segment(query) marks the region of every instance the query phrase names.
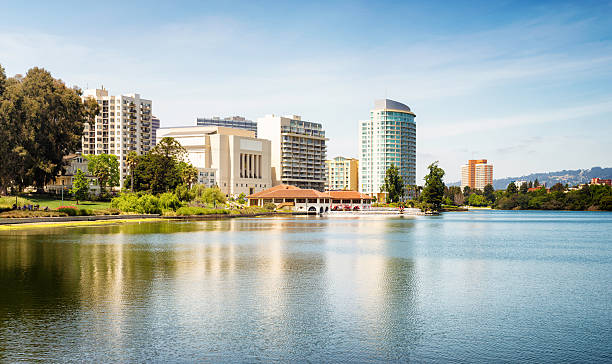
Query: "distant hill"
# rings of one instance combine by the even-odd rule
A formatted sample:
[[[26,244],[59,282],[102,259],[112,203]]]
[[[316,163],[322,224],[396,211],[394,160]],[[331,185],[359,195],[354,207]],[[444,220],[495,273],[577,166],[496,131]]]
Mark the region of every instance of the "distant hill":
[[[540,173],[536,173],[524,176],[516,177],[510,177],[499,179],[494,179],[493,186],[496,189],[505,189],[510,182],[522,180],[529,181],[533,181],[537,178],[540,183],[544,183],[548,186],[551,186],[559,182],[564,184],[568,184],[571,186],[589,182],[593,178],[612,179],[612,168],[593,167],[589,169],[570,170],[566,170],[554,172]],[[460,182],[454,182],[447,185],[451,186],[456,186],[460,185]]]

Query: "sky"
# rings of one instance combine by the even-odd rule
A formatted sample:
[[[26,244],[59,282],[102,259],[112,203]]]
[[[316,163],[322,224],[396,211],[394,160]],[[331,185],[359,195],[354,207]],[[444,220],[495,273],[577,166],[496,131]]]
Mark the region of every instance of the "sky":
[[[494,178],[568,169],[612,166],[612,2],[504,1],[435,2],[385,1],[310,1],[306,2],[226,1],[119,1],[90,2],[76,1],[0,1],[0,62],[8,76],[26,73],[31,67],[43,67],[69,85],[84,88],[105,87],[111,94],[136,93],[153,101],[154,114],[160,118],[162,127],[194,125],[197,117],[242,115],[252,120],[267,114],[300,114],[304,120],[322,123],[328,138],[328,156],[359,157],[358,121],[367,119],[375,99],[388,98],[407,104],[417,116],[417,183],[422,184],[428,165],[436,160],[445,171],[447,183],[460,180],[460,167],[469,159],[487,159],[494,164]]]

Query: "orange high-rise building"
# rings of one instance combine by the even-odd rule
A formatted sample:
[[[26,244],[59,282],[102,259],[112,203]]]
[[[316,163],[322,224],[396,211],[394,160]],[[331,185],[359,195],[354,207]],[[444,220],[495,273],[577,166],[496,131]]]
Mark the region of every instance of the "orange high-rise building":
[[[483,190],[485,185],[493,183],[493,164],[488,164],[486,159],[480,159],[478,160],[469,160],[467,165],[462,166],[461,171],[461,188],[468,186],[472,189],[476,189]]]

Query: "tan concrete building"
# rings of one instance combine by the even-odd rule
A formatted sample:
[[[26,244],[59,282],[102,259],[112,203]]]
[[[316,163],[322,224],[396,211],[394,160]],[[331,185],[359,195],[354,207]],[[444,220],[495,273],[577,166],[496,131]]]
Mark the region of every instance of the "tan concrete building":
[[[90,89],[83,92],[83,98],[93,97],[100,105],[100,112],[93,125],[85,124],[85,131],[82,141],[82,154],[108,154],[117,155],[119,162],[121,188],[123,185],[123,180],[129,173],[126,161],[127,154],[131,151],[135,151],[139,155],[148,152],[153,146],[152,109],[152,101],[141,98],[139,94],[128,94],[115,96],[111,95],[104,89]]]
[[[248,195],[270,188],[272,184],[270,172],[271,144],[269,140],[255,138],[255,131],[214,126],[191,126],[187,127],[179,127],[161,128],[157,130],[157,139],[158,143],[163,137],[173,137],[187,150],[189,162],[198,169],[198,181],[209,186],[215,183],[226,195],[237,195],[241,193]]]
[[[320,123],[303,121],[299,115],[283,116],[277,116],[272,114],[257,119],[258,136],[271,141],[271,172],[273,185],[285,184],[307,189],[313,189],[319,191],[324,191],[327,184],[325,160],[326,160],[326,142],[325,133]]]
[[[467,164],[462,166],[461,171],[462,178],[461,179],[461,188],[468,186],[472,189],[476,189],[483,190],[486,185],[493,183],[493,165],[488,163],[486,159],[481,159],[479,160],[469,160]]]
[[[326,190],[345,190],[358,191],[359,187],[358,175],[359,167],[359,160],[352,158],[347,158],[339,156],[331,160],[327,160],[325,161],[327,169],[327,185]]]

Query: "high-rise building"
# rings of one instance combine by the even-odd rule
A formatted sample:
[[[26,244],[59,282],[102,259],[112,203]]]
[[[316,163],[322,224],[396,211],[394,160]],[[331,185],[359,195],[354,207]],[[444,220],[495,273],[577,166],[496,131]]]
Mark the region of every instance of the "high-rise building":
[[[110,95],[106,89],[90,89],[83,93],[83,98],[94,98],[100,106],[100,112],[96,117],[93,125],[85,124],[84,136],[82,138],[82,154],[112,154],[118,157],[120,168],[120,182],[123,187],[123,178],[129,173],[126,162],[127,154],[131,151],[141,154],[148,152],[152,147],[153,128],[151,124],[152,120],[152,101],[141,98],[139,94],[129,94],[114,96]]]
[[[493,183],[493,164],[488,164],[486,159],[481,159],[479,160],[469,160],[468,164],[461,166],[461,188],[468,186],[473,189],[483,190],[486,185]]]
[[[157,142],[156,137],[156,133],[157,131],[160,127],[160,119],[153,115],[151,120],[152,120],[151,124],[152,128],[152,145],[155,146]]]
[[[384,195],[381,191],[387,170],[391,165],[395,165],[406,186],[416,184],[416,128],[415,115],[407,105],[389,99],[375,100],[374,109],[370,111],[370,119],[360,122],[360,192],[383,199]]]
[[[272,115],[268,115],[258,119],[258,136],[271,141],[271,166],[272,181],[273,185],[286,184],[302,188],[323,191],[327,183],[325,162],[326,158],[326,142],[325,133],[320,123],[309,122],[302,120],[300,116],[294,115],[285,117]]]
[[[327,172],[328,179],[327,190],[345,190],[358,191],[359,187],[358,178],[358,174],[359,164],[357,159],[343,157],[339,156],[331,160],[326,160]]]
[[[233,117],[219,118],[221,117],[203,118],[197,118],[196,122],[198,126],[219,126],[226,127],[243,129],[253,131],[255,132],[255,137],[257,137],[257,123],[239,116],[231,116]]]
[[[178,141],[187,151],[189,162],[198,169],[198,182],[210,187],[216,185],[227,195],[236,195],[242,193],[249,195],[271,187],[270,166],[270,141],[256,138],[253,131],[215,126],[191,126],[187,127],[180,127],[160,128],[157,135],[158,141],[165,137],[171,137]]]

